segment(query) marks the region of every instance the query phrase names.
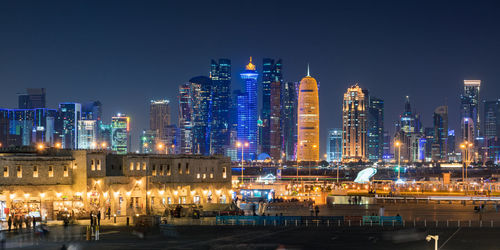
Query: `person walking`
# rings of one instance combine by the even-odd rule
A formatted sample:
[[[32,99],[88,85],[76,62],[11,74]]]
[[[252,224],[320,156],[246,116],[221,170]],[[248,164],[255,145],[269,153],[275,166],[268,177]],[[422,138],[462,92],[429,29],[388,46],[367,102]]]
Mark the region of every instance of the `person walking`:
[[[101,214],[100,210],[99,212],[98,210],[97,217],[97,225],[100,226]]]
[[[9,213],[8,224],[8,231],[10,232],[11,231],[12,223],[12,217]]]
[[[33,215],[32,220],[33,228],[35,231],[36,227],[36,219]]]
[[[90,225],[92,228],[93,224],[93,213],[94,212],[90,211]]]
[[[315,212],[316,218],[319,214],[319,207],[317,204],[315,207]]]

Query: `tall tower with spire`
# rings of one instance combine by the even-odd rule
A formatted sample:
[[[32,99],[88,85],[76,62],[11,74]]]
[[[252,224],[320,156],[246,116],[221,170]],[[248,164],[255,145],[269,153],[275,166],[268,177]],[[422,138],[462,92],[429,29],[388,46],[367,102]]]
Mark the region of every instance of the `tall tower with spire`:
[[[310,76],[309,67],[308,65],[307,72],[307,76],[300,81],[298,104],[298,130],[297,161],[319,161],[319,106],[318,85],[316,80]]]
[[[242,146],[238,148],[238,156],[241,161],[242,151],[243,149],[243,154],[244,160],[253,160],[257,158],[257,149],[258,133],[257,124],[258,120],[257,103],[257,82],[258,74],[255,66],[252,62],[252,57],[250,57],[249,63],[245,66],[245,71],[240,74],[241,77],[244,82],[245,93],[240,94],[238,97],[238,122],[237,135],[238,141]]]

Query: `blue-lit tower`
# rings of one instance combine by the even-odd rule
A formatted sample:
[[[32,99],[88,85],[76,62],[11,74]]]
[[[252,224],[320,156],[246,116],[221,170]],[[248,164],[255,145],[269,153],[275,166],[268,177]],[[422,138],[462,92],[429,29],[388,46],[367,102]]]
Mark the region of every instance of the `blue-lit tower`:
[[[240,74],[245,84],[245,93],[238,96],[238,135],[237,133],[238,141],[242,145],[238,149],[238,155],[240,161],[243,149],[244,160],[253,160],[257,158],[257,123],[258,119],[257,104],[257,82],[258,74],[254,64],[252,64],[252,59],[250,56],[250,61],[244,72]]]

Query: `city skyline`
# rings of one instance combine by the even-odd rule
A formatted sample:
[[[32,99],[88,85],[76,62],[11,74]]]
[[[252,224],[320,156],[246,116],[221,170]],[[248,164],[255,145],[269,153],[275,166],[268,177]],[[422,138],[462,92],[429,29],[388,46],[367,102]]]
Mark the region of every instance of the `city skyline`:
[[[115,113],[122,112],[131,117],[133,150],[138,150],[138,138],[142,130],[148,127],[147,109],[149,99],[165,98],[175,103],[179,85],[198,75],[208,75],[210,59],[227,58],[232,59],[232,75],[239,75],[249,56],[253,56],[258,72],[262,72],[262,58],[281,58],[285,66],[283,70],[284,81],[299,81],[305,74],[305,65],[310,62],[312,71],[320,85],[320,110],[333,106],[341,107],[342,99],[341,92],[356,82],[385,101],[385,127],[392,131],[392,125],[402,111],[401,102],[409,95],[425,126],[432,126],[434,109],[446,103],[449,107],[449,128],[460,132],[460,98],[464,79],[481,79],[481,101],[497,100],[499,91],[496,56],[499,52],[491,41],[496,41],[498,34],[492,31],[499,18],[494,16],[496,7],[488,8],[474,3],[456,4],[450,7],[445,3],[433,4],[429,10],[430,3],[406,4],[368,3],[363,1],[356,3],[312,3],[308,5],[271,3],[267,9],[251,5],[232,13],[235,5],[230,3],[213,6],[206,4],[201,8],[214,14],[213,26],[222,24],[227,16],[240,21],[248,13],[255,15],[251,23],[236,22],[240,25],[225,24],[222,30],[207,33],[199,9],[192,15],[188,6],[180,3],[173,5],[156,2],[138,9],[130,2],[124,2],[120,5],[102,3],[98,9],[96,2],[88,2],[77,8],[68,4],[61,4],[56,11],[41,5],[21,6],[17,3],[4,3],[2,17],[9,21],[9,26],[0,25],[5,34],[0,46],[4,56],[0,64],[0,81],[5,87],[0,96],[0,107],[5,108],[16,108],[17,94],[29,87],[44,87],[47,91],[47,108],[56,108],[59,103],[98,100],[103,103],[103,118],[107,123]],[[341,109],[322,114],[320,122],[320,138],[326,138],[328,128],[341,127]],[[282,28],[268,31],[258,17],[269,16],[271,9],[276,9],[283,22]],[[193,44],[188,37],[197,32],[209,38],[228,32],[227,39],[208,39]],[[170,33],[179,29],[167,24],[172,21],[181,22],[187,18],[191,19],[173,41]],[[255,37],[269,37],[268,43],[256,43],[254,38],[248,39],[244,29],[255,31]],[[317,13],[306,21],[289,18],[304,11]],[[164,30],[156,35],[142,31],[145,27]],[[102,35],[98,42],[84,43],[85,39]],[[236,89],[242,82],[234,77],[231,88]],[[325,151],[324,140],[320,139],[321,156]],[[312,36],[300,37],[303,30],[311,32]],[[175,107],[172,114],[174,125],[178,116]],[[72,17],[61,16],[65,12],[73,12]],[[299,37],[293,43],[285,37]],[[326,10],[334,10],[334,15],[327,14]],[[428,10],[421,19],[422,9]],[[258,78],[259,92],[262,86]],[[73,31],[67,30],[69,24]]]

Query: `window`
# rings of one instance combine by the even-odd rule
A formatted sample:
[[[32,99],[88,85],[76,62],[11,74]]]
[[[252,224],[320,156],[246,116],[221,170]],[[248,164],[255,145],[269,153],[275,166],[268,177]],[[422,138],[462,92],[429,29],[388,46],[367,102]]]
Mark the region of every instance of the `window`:
[[[17,166],[17,178],[22,178],[22,170],[21,166]]]
[[[48,175],[48,177],[53,177],[54,175],[53,166],[49,166]]]
[[[133,171],[134,169],[134,163],[132,162],[130,162],[130,170]]]
[[[146,170],[147,165],[146,162],[143,162],[142,165],[142,169],[145,170]]]
[[[9,177],[9,167],[8,166],[4,166],[3,171],[3,176],[5,177]]]
[[[92,158],[91,160],[91,165],[90,163],[91,167],[91,171],[95,171],[95,162]]]
[[[171,175],[171,171],[169,163],[167,166],[167,176],[170,176]]]
[[[182,173],[181,163],[178,163],[178,170],[179,174],[183,174]]]
[[[159,168],[159,175],[162,176],[164,175],[163,169],[163,165],[160,165]]]
[[[97,164],[97,170],[101,170],[101,161],[100,160],[96,160]]]
[[[197,173],[197,179],[200,179],[200,173]]]
[[[224,179],[227,178],[226,167],[223,167],[222,176]]]
[[[152,169],[152,176],[156,176],[156,165],[153,164]]]
[[[210,178],[213,179],[214,175],[213,173],[210,173]]]
[[[189,167],[189,163],[186,163],[186,174],[190,174]]]
[[[206,179],[206,173],[203,173],[203,179]]]
[[[64,166],[64,177],[68,177],[69,175],[69,170],[68,166]]]
[[[38,177],[38,166],[34,166],[33,169],[33,177],[36,178]]]
[[[136,165],[136,170],[141,170],[141,166],[140,162],[137,162]]]

